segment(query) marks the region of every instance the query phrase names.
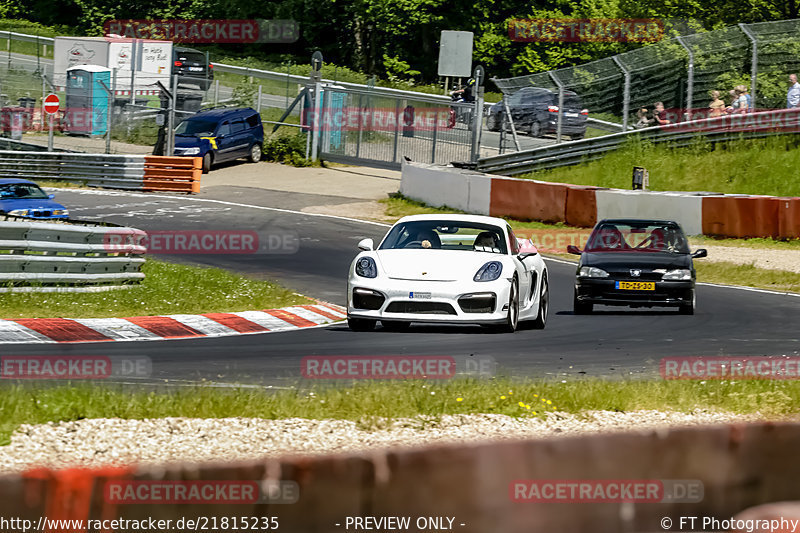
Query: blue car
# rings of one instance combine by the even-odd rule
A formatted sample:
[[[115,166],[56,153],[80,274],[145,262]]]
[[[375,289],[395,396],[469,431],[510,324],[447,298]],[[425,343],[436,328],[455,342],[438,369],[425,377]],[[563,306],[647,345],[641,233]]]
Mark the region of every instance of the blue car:
[[[175,130],[175,147],[173,155],[178,156],[203,157],[203,172],[207,173],[214,164],[246,157],[252,162],[261,161],[264,132],[261,117],[253,108],[217,108],[206,111],[202,111],[182,121]]]
[[[8,178],[0,180],[0,214],[47,220],[54,219],[68,219],[69,211],[62,205],[52,200],[55,195],[46,193],[36,183],[23,179]]]

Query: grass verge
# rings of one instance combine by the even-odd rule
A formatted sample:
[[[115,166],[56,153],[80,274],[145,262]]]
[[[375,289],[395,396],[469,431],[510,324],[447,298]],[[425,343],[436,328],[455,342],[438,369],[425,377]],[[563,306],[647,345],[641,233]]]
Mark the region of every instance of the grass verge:
[[[147,275],[141,285],[95,293],[0,293],[0,317],[5,319],[59,317],[82,318],[138,316],[142,315],[189,314],[215,312],[231,312],[258,309],[268,309],[300,304],[309,304],[310,300],[272,282],[252,279],[220,269],[181,265],[148,259],[141,270]]]
[[[632,166],[644,166],[649,170],[651,190],[660,191],[708,191],[724,193],[784,196],[800,196],[800,183],[796,178],[796,170],[800,164],[800,135],[782,135],[762,139],[742,140],[714,144],[700,137],[690,147],[680,148],[633,139],[623,147],[610,153],[599,160],[572,166],[529,174],[524,177],[547,181],[625,189],[630,189]]]
[[[379,427],[381,418],[435,417],[448,414],[492,413],[520,417],[542,416],[549,411],[576,413],[592,410],[628,411],[655,410],[691,413],[697,410],[714,410],[745,414],[759,413],[767,417],[786,417],[797,413],[800,402],[800,383],[796,381],[770,380],[730,381],[648,381],[585,379],[564,383],[556,381],[518,381],[507,378],[495,378],[487,380],[463,379],[436,383],[421,380],[369,382],[337,387],[318,386],[310,390],[217,389],[204,386],[167,392],[132,392],[116,386],[83,384],[73,386],[9,385],[3,388],[0,400],[0,444],[8,444],[11,433],[21,424],[37,424],[93,418],[141,419],[167,417],[215,418],[240,417],[271,419],[299,418],[356,420],[367,429]]]

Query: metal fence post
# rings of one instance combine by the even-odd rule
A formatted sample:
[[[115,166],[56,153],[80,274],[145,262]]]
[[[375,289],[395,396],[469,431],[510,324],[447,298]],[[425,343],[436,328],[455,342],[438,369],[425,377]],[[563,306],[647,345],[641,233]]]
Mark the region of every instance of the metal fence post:
[[[311,130],[312,139],[311,156],[311,160],[314,161],[318,160],[320,123],[324,121],[320,120],[323,103],[324,94],[321,82],[315,82],[314,101],[315,115]]]
[[[218,105],[219,99],[219,78],[215,80],[214,101],[214,106]]]
[[[550,77],[557,86],[559,90],[558,101],[558,116],[557,121],[556,142],[561,144],[562,140],[562,122],[563,118],[564,96],[564,88],[563,84],[557,77],[553,71],[549,71],[548,73]]]
[[[258,87],[257,102],[256,109],[259,113],[261,112],[262,100],[262,86],[260,83]]]
[[[752,46],[751,71],[751,87],[750,91],[751,95],[751,103],[754,110],[756,106],[757,74],[758,70],[758,57],[757,40],[756,38],[749,29],[746,24],[742,23],[738,25],[744,34],[748,37],[751,42]]]
[[[135,104],[135,76],[137,57],[137,40],[133,39],[131,43],[132,52],[131,53],[131,66],[130,87],[130,91],[129,100],[130,104]]]
[[[622,119],[623,131],[627,131],[630,108],[630,91],[631,79],[630,72],[622,63],[617,56],[611,56],[615,63],[622,72],[624,77],[623,96],[623,115]]]
[[[396,100],[395,112],[396,122],[394,134],[393,152],[393,156],[392,160],[393,162],[397,161],[398,145],[401,128],[402,119],[400,115],[401,105],[401,101],[398,97]]]
[[[689,61],[687,72],[688,79],[687,80],[687,96],[686,107],[687,111],[685,115],[687,119],[691,119],[693,102],[693,89],[694,67],[694,55],[693,51],[684,41],[682,36],[677,36],[677,40],[687,52]]]
[[[174,155],[174,144],[175,140],[174,136],[175,122],[175,114],[177,99],[178,75],[176,74],[172,76],[172,81],[170,105],[168,116],[168,126],[167,145],[167,149],[164,155],[169,156]]]
[[[480,145],[483,117],[484,93],[483,81],[484,77],[484,71],[483,66],[479,65],[474,68],[473,75],[475,82],[474,91],[478,93],[475,96],[474,108],[471,113],[472,119],[472,135],[471,154],[470,161],[475,162],[480,158]]]
[[[110,155],[111,151],[111,139],[114,103],[116,93],[117,77],[117,68],[112,69],[111,89],[108,102],[107,117],[107,129],[105,153]]]

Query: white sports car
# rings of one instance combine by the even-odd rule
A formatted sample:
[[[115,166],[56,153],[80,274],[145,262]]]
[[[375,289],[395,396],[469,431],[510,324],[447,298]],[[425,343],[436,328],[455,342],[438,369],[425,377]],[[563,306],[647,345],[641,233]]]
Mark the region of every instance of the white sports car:
[[[416,215],[402,218],[390,229],[376,250],[372,239],[363,239],[357,246],[362,250],[351,264],[348,280],[348,324],[352,330],[371,330],[379,320],[386,329],[404,329],[414,322],[460,323],[490,325],[514,333],[520,321],[531,320],[534,328],[544,328],[547,320],[549,294],[547,267],[531,242],[518,240],[504,219],[483,216],[465,215]]]

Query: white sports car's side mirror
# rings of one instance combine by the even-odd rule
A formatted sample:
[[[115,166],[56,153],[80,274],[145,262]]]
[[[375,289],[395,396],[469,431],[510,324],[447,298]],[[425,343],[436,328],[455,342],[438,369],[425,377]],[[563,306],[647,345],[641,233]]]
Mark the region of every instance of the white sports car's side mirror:
[[[374,249],[374,243],[373,239],[369,238],[366,238],[359,241],[358,245],[357,245],[360,250],[366,251],[370,251]]]

